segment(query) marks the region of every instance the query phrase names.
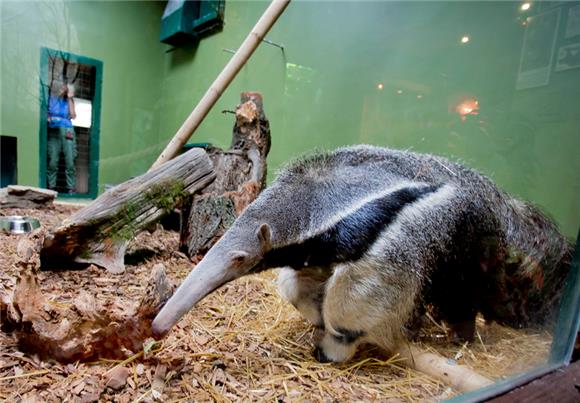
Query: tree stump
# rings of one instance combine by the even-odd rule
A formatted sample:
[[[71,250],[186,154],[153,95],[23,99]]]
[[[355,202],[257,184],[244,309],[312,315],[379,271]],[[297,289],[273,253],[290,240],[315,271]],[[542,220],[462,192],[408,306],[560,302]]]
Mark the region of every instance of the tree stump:
[[[205,253],[223,234],[244,209],[253,201],[264,187],[266,182],[267,168],[266,159],[271,143],[269,124],[264,112],[261,93],[246,92],[241,94],[241,103],[235,110],[236,120],[233,130],[232,144],[228,150],[211,147],[206,150],[212,160],[216,174],[216,180],[199,194],[192,197],[182,210],[182,225],[180,241],[181,250],[191,257]]]
[[[49,268],[69,262],[92,263],[105,268],[112,273],[122,273],[124,269],[124,256],[128,242],[133,238],[136,233],[146,228],[166,213],[171,211],[186,197],[204,188],[214,180],[215,176],[211,160],[203,149],[193,149],[140,176],[123,183],[104,193],[88,206],[79,211],[66,220],[51,233],[46,236],[40,255],[42,268]]]

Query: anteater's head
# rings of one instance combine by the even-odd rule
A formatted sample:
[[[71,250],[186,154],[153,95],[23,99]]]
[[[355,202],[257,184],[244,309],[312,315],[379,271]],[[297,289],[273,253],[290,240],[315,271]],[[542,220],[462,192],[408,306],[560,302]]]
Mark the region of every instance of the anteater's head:
[[[236,222],[224,235],[220,241],[213,246],[202,260],[191,272],[155,318],[152,324],[152,329],[155,336],[160,337],[166,334],[177,321],[199,301],[213,291],[225,284],[240,277],[266,268],[263,264],[264,255],[271,249],[271,230],[269,225],[264,223],[253,225],[249,229],[247,224],[243,226]]]

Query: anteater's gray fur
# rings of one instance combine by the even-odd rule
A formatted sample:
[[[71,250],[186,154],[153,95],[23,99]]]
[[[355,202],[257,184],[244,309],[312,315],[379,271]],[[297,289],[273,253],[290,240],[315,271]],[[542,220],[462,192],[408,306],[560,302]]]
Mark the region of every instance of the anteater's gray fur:
[[[350,358],[360,343],[366,341],[392,351],[398,349],[405,328],[411,324],[427,303],[464,338],[472,337],[475,314],[479,311],[488,319],[515,327],[541,325],[551,322],[570,260],[571,245],[539,210],[500,191],[489,179],[470,169],[440,157],[368,146],[355,146],[307,157],[289,165],[239,218],[206,258],[212,261],[232,250],[245,251],[232,265],[238,274],[227,276],[227,281],[245,274],[284,265],[278,280],[281,293],[324,333],[316,353],[320,360],[342,361]]]

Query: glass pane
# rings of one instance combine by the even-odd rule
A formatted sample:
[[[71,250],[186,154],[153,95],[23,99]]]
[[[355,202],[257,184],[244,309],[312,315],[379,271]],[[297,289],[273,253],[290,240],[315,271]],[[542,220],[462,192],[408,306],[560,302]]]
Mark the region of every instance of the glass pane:
[[[496,274],[492,285],[483,281],[471,291],[482,297],[473,334],[471,327],[455,327],[431,304],[420,322],[423,326],[415,336],[423,346],[497,381],[548,363],[561,292],[579,225],[578,200],[580,134],[576,104],[579,100],[580,79],[575,50],[579,43],[577,14],[578,3],[514,2],[402,2],[352,3],[298,4],[286,14],[287,24],[300,24],[300,28],[279,34],[289,56],[284,83],[283,136],[273,139],[294,150],[354,143],[366,143],[444,156],[479,171],[516,199],[534,204],[558,225],[564,238],[536,221],[530,225],[509,227],[522,238],[508,245],[499,265],[482,268]],[[460,285],[451,279],[437,285],[459,309],[470,300]],[[489,240],[491,249],[498,247],[497,238]],[[475,336],[469,342],[462,340],[461,334]],[[283,156],[274,148],[274,158]],[[512,219],[502,215],[503,224]]]
[[[357,144],[368,144],[404,152],[405,180],[388,186],[433,186],[433,204],[407,206],[406,214],[417,215],[416,225],[391,236],[399,245],[399,279],[416,269],[416,281],[380,283],[386,294],[410,301],[392,320],[404,344],[436,353],[452,365],[464,365],[495,382],[548,364],[560,312],[560,296],[567,284],[572,250],[580,224],[580,1],[319,1],[293,1],[215,105],[189,141],[228,149],[232,138],[233,114],[243,91],[260,91],[273,137],[268,161],[269,185],[275,182],[278,170],[305,153]],[[114,186],[146,173],[267,8],[267,1],[228,1],[222,29],[196,40],[187,35],[185,46],[169,46],[160,42],[161,20],[183,5],[184,1],[50,1],[26,2],[0,1],[2,183],[54,187],[63,194],[72,189],[74,198],[91,199]],[[232,400],[436,400],[457,395],[460,391],[389,361],[391,354],[370,338],[346,364],[320,365],[313,353],[320,332],[298,310],[278,297],[271,272],[241,279],[210,295],[168,336],[175,355],[187,362],[183,367],[161,350],[155,358],[169,369],[166,381],[167,400],[180,399],[182,393],[192,400],[216,399],[213,394],[197,395],[207,385]],[[61,96],[64,83],[73,96],[77,117],[71,120],[75,138],[74,158],[67,158],[61,144],[49,143],[49,96]],[[351,185],[342,204],[321,199],[319,210],[339,218],[390,187],[359,195],[355,192],[385,173],[380,169],[355,182],[346,175],[336,182]],[[145,260],[130,274],[148,272],[152,256],[162,255],[173,263],[177,235],[164,233],[167,244],[140,234],[146,244],[131,257]],[[469,187],[464,206],[450,205],[435,214],[435,203],[450,195],[438,192],[451,183],[457,195]],[[125,390],[128,399],[137,400],[149,392],[156,367],[143,359],[147,381]],[[3,352],[20,356],[16,345],[0,346],[0,371],[0,378],[22,375]],[[103,280],[108,296],[111,282],[133,297],[144,292],[144,283],[113,280]],[[277,203],[303,224],[314,212],[295,209],[301,203]],[[0,391],[7,400],[19,399],[24,382]],[[439,244],[437,257],[413,268],[408,261],[417,256],[431,256]],[[170,273],[179,283],[192,263],[184,257],[182,271]],[[300,202],[309,199],[309,192],[289,192]],[[302,228],[301,236],[310,237],[322,228]],[[368,305],[377,306],[388,312],[389,304],[381,299]],[[100,363],[90,375],[102,376],[105,364]],[[379,220],[385,232],[394,223]],[[360,309],[361,326],[369,316]],[[244,316],[233,310],[243,305]],[[56,172],[55,184],[46,180]],[[62,368],[50,373],[69,374]],[[393,217],[403,214],[402,204]]]

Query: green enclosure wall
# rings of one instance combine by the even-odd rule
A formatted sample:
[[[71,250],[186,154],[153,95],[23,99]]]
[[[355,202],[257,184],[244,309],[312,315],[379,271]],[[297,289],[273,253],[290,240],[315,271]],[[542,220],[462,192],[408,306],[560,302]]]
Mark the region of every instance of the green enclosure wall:
[[[154,2],[67,2],[55,1],[15,2],[2,0],[0,4],[1,18],[1,57],[0,88],[2,100],[0,119],[0,134],[18,137],[18,180],[20,184],[39,185],[39,112],[40,102],[39,83],[41,46],[99,60],[103,63],[102,103],[100,133],[99,188],[102,192],[105,183],[118,183],[140,173],[142,154],[147,147],[160,142],[159,119],[164,47],[158,40],[158,21],[164,5]]]
[[[567,235],[576,236],[580,220],[580,67],[558,61],[559,52],[580,42],[569,15],[578,2],[534,3],[526,13],[520,9],[521,2],[292,2],[267,38],[286,47],[284,51],[263,43],[214,108],[191,141],[228,146],[234,118],[220,111],[234,109],[243,90],[262,91],[272,130],[271,173],[285,161],[303,151],[362,142],[450,156],[484,172],[506,190],[542,206],[557,219]],[[158,42],[159,21],[165,3],[143,2],[56,3],[66,10],[70,42],[63,50],[103,60],[104,72],[101,135],[100,187],[121,181],[145,171],[232,55],[223,49],[236,49],[267,6],[265,2],[226,1],[224,29],[194,46],[167,52],[170,48]],[[39,46],[59,48],[58,40],[47,41],[55,28],[42,22],[51,15],[43,3],[2,3],[2,110],[0,133],[19,136],[19,182],[36,184],[38,168],[36,81]],[[526,18],[553,13],[540,24]],[[526,69],[538,72],[534,77],[526,76]]]

